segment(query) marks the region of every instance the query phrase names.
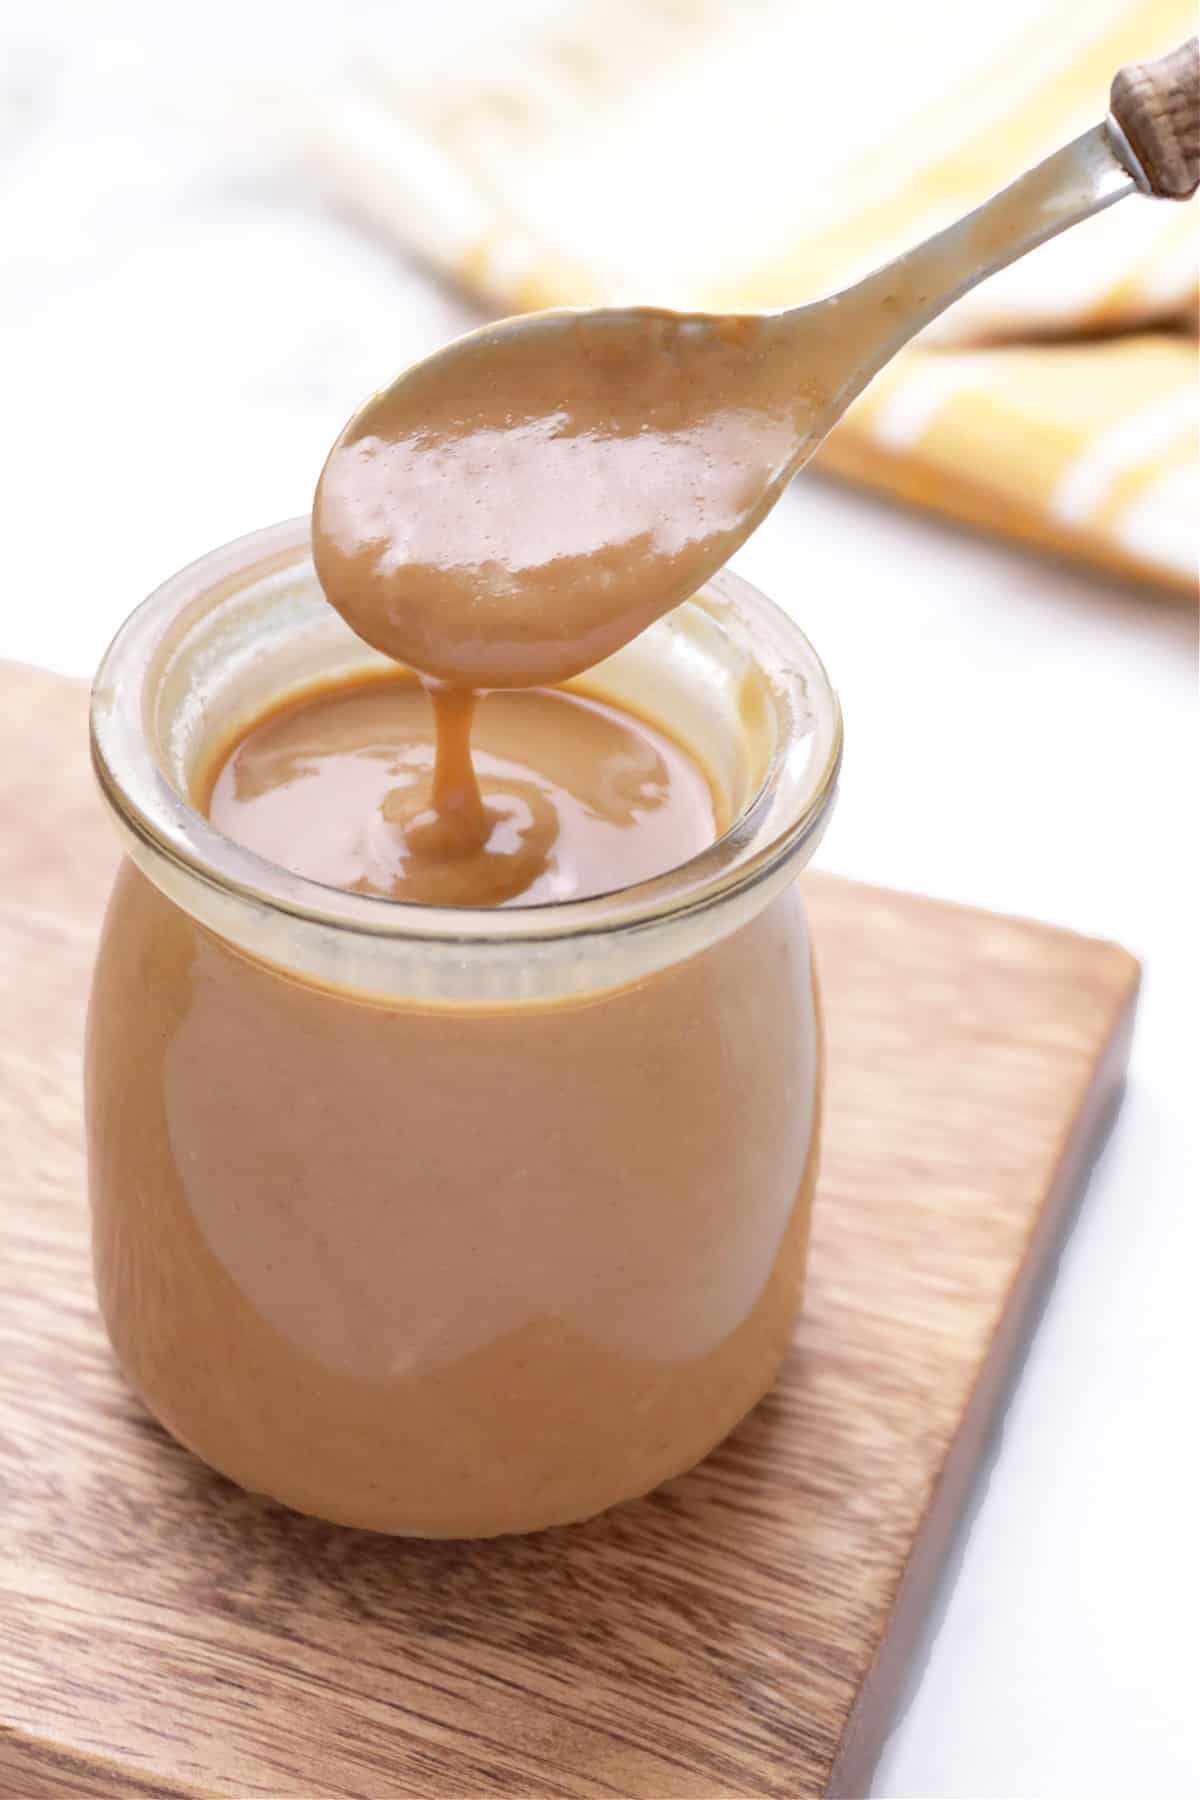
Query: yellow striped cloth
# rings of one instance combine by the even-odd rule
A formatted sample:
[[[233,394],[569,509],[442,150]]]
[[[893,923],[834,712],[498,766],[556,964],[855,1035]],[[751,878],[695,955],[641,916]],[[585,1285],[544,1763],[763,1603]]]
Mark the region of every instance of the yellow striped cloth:
[[[932,0],[864,11],[849,0],[586,0],[570,9],[530,7],[503,35],[462,44],[440,65],[415,67],[400,47],[307,98],[302,121],[317,167],[340,198],[498,310],[630,300],[700,308],[765,308],[798,302],[834,290],[955,217],[1105,114],[1109,79],[1121,63],[1160,55],[1195,27],[1188,0],[1010,0],[1001,9]],[[966,297],[873,383],[821,452],[821,466],[916,504],[1175,589],[1194,591],[1197,505],[1196,209],[1132,198],[1043,248]]]

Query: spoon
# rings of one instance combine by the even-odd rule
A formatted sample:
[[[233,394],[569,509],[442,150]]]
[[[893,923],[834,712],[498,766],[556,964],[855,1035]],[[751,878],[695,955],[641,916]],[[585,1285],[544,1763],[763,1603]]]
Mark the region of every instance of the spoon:
[[[1122,69],[1112,83],[1109,117],[959,221],[844,291],[810,305],[771,314],[715,316],[642,308],[545,311],[488,324],[414,366],[362,406],[335,442],[318,483],[313,512],[315,562],[326,596],[364,640],[437,682],[476,689],[560,681],[598,662],[702,585],[744,541],[851,403],[901,346],[970,288],[1051,237],[1137,190],[1164,198],[1185,199],[1200,182],[1200,60],[1194,38],[1159,62]]]

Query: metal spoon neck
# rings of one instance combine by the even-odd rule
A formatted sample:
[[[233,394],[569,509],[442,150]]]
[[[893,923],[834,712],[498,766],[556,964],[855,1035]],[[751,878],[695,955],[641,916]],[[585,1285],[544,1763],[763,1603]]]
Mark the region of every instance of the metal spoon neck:
[[[903,345],[975,286],[1066,229],[1103,210],[1145,184],[1132,154],[1113,121],[1105,121],[1068,143],[971,212],[822,304],[835,305],[845,357],[846,377],[836,401],[835,418]],[[799,326],[805,312],[807,307],[792,314]]]

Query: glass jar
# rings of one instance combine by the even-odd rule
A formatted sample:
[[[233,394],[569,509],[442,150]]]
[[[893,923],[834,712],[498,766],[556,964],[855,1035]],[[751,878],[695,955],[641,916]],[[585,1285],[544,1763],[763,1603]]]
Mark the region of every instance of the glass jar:
[[[334,889],[290,874],[224,837],[191,804],[192,782],[213,750],[291,691],[381,665],[322,600],[300,520],[221,548],[165,583],[120,630],[95,679],[92,720],[95,768],[125,849],[98,956],[87,1035],[86,1097],[95,1270],[101,1307],[118,1359],[154,1414],[181,1441],[237,1483],[329,1520],[396,1533],[470,1537],[576,1521],[648,1489],[699,1461],[758,1400],[776,1373],[798,1312],[817,1155],[821,1088],[819,1019],[798,872],[813,850],[833,800],[841,747],[839,709],[819,660],[785,615],[728,573],[583,679],[587,690],[653,718],[699,754],[733,823],[716,844],[658,879],[592,899],[494,911],[432,909]]]

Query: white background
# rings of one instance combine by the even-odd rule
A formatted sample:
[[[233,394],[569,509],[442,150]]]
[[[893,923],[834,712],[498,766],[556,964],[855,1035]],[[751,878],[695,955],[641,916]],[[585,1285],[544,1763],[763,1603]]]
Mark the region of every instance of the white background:
[[[875,1787],[886,1796],[1176,1797],[1200,1793],[1195,1717],[1200,1237],[1196,1071],[1197,951],[1195,610],[886,507],[805,475],[739,559],[739,569],[793,611],[824,656],[844,699],[848,746],[842,800],[820,860],[840,872],[1063,923],[1123,942],[1146,960],[1147,979],[1127,1099],[1068,1250]],[[0,13],[0,483],[5,552],[0,602],[0,653],[85,675],[129,607],[182,562],[245,529],[306,509],[322,452],[354,403],[395,368],[473,320],[469,310],[396,254],[330,213],[245,137],[212,128],[210,69],[271,73],[339,29],[431,32],[425,4],[256,5],[46,0]],[[463,29],[466,0],[441,0],[436,29]]]

